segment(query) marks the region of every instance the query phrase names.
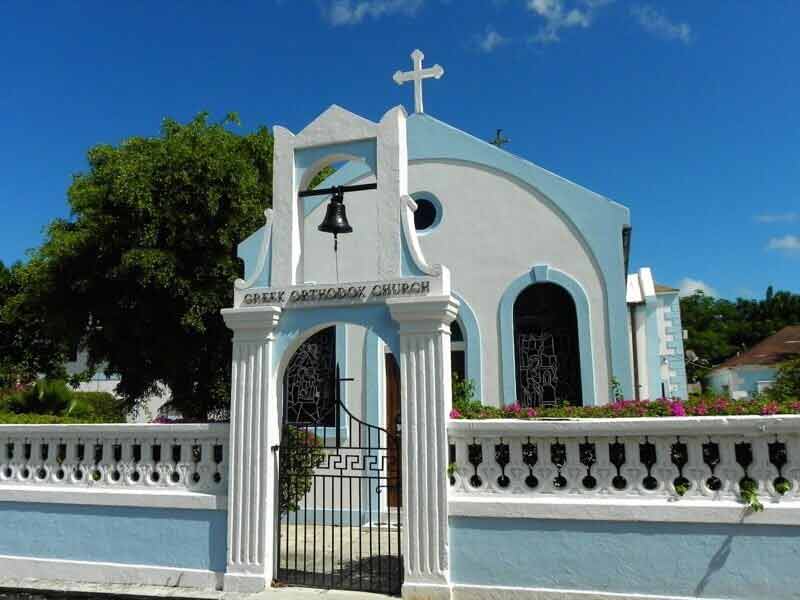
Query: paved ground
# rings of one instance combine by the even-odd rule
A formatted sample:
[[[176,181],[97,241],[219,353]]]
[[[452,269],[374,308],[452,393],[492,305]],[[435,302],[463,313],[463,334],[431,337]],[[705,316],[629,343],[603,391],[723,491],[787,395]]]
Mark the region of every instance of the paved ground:
[[[320,587],[334,587],[338,589],[360,590],[384,593],[398,593],[401,583],[402,563],[400,547],[400,531],[396,525],[388,526],[384,523],[359,527],[307,526],[282,525],[278,579],[291,584]]]
[[[280,588],[272,588],[257,594],[239,594],[217,591],[203,591],[170,587],[70,583],[41,580],[16,580],[9,578],[0,578],[0,600],[152,600],[156,598],[170,598],[174,600],[397,600],[386,596],[372,593],[348,591],[313,589],[292,587]]]
[[[384,523],[371,526],[351,527],[315,526],[282,528],[282,541],[280,549],[279,578],[292,586],[271,588],[259,594],[236,594],[228,592],[171,587],[74,583],[42,580],[22,580],[0,577],[0,600],[151,600],[155,598],[171,598],[175,600],[382,600],[390,597],[383,594],[399,590],[402,561],[399,549],[400,535],[396,524],[389,527]],[[336,590],[316,589],[310,586],[345,588]]]

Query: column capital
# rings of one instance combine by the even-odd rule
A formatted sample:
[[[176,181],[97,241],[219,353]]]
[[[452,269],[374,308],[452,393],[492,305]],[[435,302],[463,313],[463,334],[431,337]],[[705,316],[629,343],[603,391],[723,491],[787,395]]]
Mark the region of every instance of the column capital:
[[[427,332],[440,330],[449,331],[449,326],[456,317],[458,313],[459,302],[451,295],[420,298],[400,298],[387,300],[386,304],[392,317],[400,326],[401,333]]]
[[[278,324],[282,311],[281,307],[269,305],[262,306],[222,309],[221,313],[227,327],[233,331],[235,337],[244,336],[268,336]]]

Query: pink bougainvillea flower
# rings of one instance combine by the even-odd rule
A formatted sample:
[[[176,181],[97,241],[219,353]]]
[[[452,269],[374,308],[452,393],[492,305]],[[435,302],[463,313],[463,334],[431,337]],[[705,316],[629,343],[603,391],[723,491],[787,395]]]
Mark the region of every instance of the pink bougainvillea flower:
[[[449,415],[451,419],[458,419],[462,418],[462,414],[456,409],[455,408],[450,411],[450,415]]]
[[[778,413],[779,409],[779,405],[775,402],[769,402],[763,406],[762,405],[761,412],[762,415],[773,415]]]
[[[514,414],[519,414],[523,408],[517,403],[514,404],[508,405],[504,407],[504,412]]]
[[[532,408],[528,408],[526,412],[527,417],[532,418],[538,416],[538,412],[536,409]]]
[[[800,402],[795,402],[791,404],[791,409],[796,412],[800,412]]]
[[[686,411],[683,405],[680,401],[675,401],[670,403],[669,407],[671,416],[686,416]]]
[[[694,409],[694,414],[700,416],[704,416],[708,414],[708,408],[704,405],[699,405]]]

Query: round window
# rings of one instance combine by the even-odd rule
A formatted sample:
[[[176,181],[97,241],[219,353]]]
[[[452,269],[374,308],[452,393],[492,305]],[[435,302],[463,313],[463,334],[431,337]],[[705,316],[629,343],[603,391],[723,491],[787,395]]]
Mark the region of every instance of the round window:
[[[424,231],[432,227],[437,222],[438,214],[437,205],[432,201],[426,198],[414,198],[418,208],[414,213],[414,220],[416,231]]]

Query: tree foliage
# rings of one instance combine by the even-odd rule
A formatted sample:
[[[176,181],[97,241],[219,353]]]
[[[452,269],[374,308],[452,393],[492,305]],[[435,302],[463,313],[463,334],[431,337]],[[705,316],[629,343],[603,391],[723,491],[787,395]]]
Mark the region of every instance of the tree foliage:
[[[769,391],[773,397],[779,398],[790,397],[800,399],[800,357],[787,361],[779,367],[777,377],[775,383]]]
[[[684,328],[688,330],[687,348],[698,356],[698,362],[686,362],[690,381],[701,380],[710,367],[717,365],[737,353],[748,349],[786,326],[800,324],[800,295],[785,291],[775,292],[770,285],[763,300],[739,299],[733,301],[706,296],[701,292],[681,299],[681,315]]]
[[[228,404],[231,336],[220,315],[220,309],[231,304],[233,283],[243,270],[235,252],[238,243],[264,223],[264,207],[271,195],[273,139],[266,127],[248,135],[237,135],[226,126],[237,118],[230,114],[223,123],[211,124],[203,113],[185,125],[166,118],[159,137],[133,137],[116,146],[98,145],[88,152],[89,171],[75,176],[68,193],[72,218],[51,222],[45,241],[23,269],[25,285],[18,293],[17,304],[33,307],[46,318],[50,338],[74,342],[87,352],[89,371],[99,367],[122,378],[117,390],[130,406],[165,386],[171,390],[173,405],[189,418],[200,418]]]
[[[64,376],[63,364],[69,351],[68,345],[47,334],[47,315],[41,308],[25,300],[23,292],[26,288],[26,271],[22,264],[18,263],[8,268],[0,261],[0,389],[30,382],[39,375]]]

